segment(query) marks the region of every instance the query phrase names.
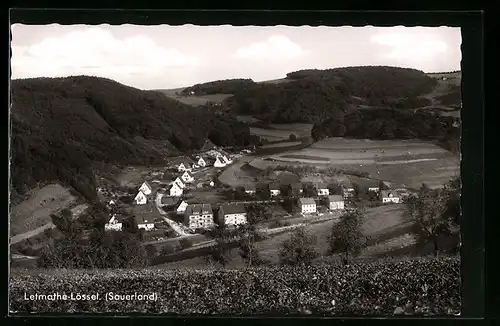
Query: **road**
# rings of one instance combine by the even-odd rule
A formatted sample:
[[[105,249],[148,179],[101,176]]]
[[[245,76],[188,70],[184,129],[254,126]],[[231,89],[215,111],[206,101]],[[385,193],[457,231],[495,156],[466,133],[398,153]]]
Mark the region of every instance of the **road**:
[[[33,230],[16,235],[10,237],[10,244],[12,245],[21,242],[25,240],[36,236],[43,232],[47,229],[51,229],[57,227],[51,222],[48,223],[43,225]],[[71,208],[72,216],[72,218],[75,219],[79,217],[88,207],[88,205],[86,204],[81,204]]]
[[[160,193],[158,193],[155,200],[155,205],[157,209],[162,216],[165,222],[169,224],[170,227],[180,236],[190,236],[191,234],[187,232],[186,228],[183,225],[172,220],[167,217],[167,213],[161,208],[161,200],[164,195]]]

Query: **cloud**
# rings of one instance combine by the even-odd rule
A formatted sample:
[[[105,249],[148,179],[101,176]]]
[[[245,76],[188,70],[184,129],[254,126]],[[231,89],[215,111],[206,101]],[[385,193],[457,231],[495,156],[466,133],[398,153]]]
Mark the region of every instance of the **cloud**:
[[[262,42],[254,43],[246,47],[243,47],[237,50],[237,55],[241,58],[273,59],[292,58],[298,57],[304,55],[305,51],[297,44],[293,43],[291,40],[284,36],[270,36],[266,42]]]
[[[390,47],[392,50],[387,55],[388,58],[399,60],[418,61],[425,61],[433,58],[437,55],[444,53],[448,50],[446,43],[438,39],[434,39],[428,36],[415,34],[384,33],[386,34],[377,34],[371,38],[371,42]]]
[[[136,36],[123,39],[118,39],[109,31],[96,27],[72,32],[59,37],[51,37],[30,46],[12,46],[12,55],[11,64],[13,78],[19,78],[41,76],[51,77],[81,74],[91,74],[105,76],[111,74],[127,75],[132,74],[152,74],[161,72],[164,68],[195,66],[199,63],[196,58],[187,56],[175,49],[162,47],[146,36]],[[15,34],[13,40],[15,45]]]

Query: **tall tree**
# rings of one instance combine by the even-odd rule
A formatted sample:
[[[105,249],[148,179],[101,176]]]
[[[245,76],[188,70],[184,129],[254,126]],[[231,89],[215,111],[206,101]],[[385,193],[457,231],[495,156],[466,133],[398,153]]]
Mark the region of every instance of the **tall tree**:
[[[239,244],[239,251],[240,255],[245,262],[247,267],[255,266],[263,264],[264,260],[260,256],[258,248],[256,246],[256,242],[264,239],[264,235],[259,232],[255,226],[256,225],[246,224],[248,225],[243,225],[238,228],[238,232],[241,237]]]
[[[363,235],[362,232],[363,212],[359,210],[347,211],[340,217],[340,221],[332,226],[331,233],[328,238],[329,245],[328,254],[341,253],[343,262],[348,265],[350,259],[359,255],[361,251],[366,245],[366,239]]]
[[[311,265],[313,260],[319,255],[315,248],[315,245],[318,239],[313,235],[311,235],[302,227],[293,231],[291,237],[283,242],[282,246],[279,253],[281,263],[285,265],[299,266],[304,265]]]
[[[405,214],[413,220],[414,224],[414,228],[413,232],[416,237],[419,244],[424,245],[432,242],[434,255],[438,255],[439,249],[439,244],[438,240],[440,236],[450,234],[451,221],[445,218],[448,204],[448,195],[446,189],[430,189],[427,185],[423,184],[416,195],[410,195],[405,200]]]

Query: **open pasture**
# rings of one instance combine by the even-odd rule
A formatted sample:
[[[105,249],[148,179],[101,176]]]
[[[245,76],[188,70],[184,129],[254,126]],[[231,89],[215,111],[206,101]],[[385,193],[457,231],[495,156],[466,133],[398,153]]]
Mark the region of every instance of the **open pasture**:
[[[248,115],[239,115],[235,117],[237,118],[236,119],[241,122],[248,123],[253,123],[260,122],[262,121],[252,116]]]
[[[51,222],[50,215],[56,213],[65,208],[70,207],[70,205],[76,201],[76,197],[72,196],[67,188],[65,188],[59,184],[50,184],[33,191],[31,196],[26,200],[19,204],[11,208],[10,217],[10,231],[11,235],[14,235],[37,229]]]
[[[265,149],[272,148],[286,147],[295,146],[302,144],[300,141],[295,141],[297,142],[286,142],[276,143],[264,145],[261,148]]]
[[[218,103],[222,103],[228,97],[232,96],[232,94],[214,94],[199,96],[184,96],[180,94],[183,88],[178,89],[162,90],[156,90],[164,94],[168,97],[179,101],[186,104],[194,106],[198,106],[206,104],[208,102]]]
[[[413,240],[395,233],[398,228],[404,228],[409,224],[403,214],[403,205],[389,205],[367,209],[363,227],[363,235],[375,238],[383,237],[386,232],[389,237],[380,243],[367,248],[366,253],[360,258],[371,258],[371,253],[379,255],[382,251],[388,251],[398,249],[403,245],[411,245]],[[273,264],[279,263],[279,253],[282,243],[290,237],[291,232],[285,232],[271,237],[257,243],[256,245],[262,258],[266,259]],[[316,237],[316,243],[315,247],[320,255],[318,261],[324,259],[328,249],[328,239],[332,226],[339,220],[331,220],[319,223],[307,225],[305,229]],[[207,261],[205,257],[197,257],[176,262],[155,266],[159,268],[202,268],[206,267]],[[233,249],[230,254],[233,259],[229,263],[227,268],[233,269],[244,268],[244,263],[238,253],[238,249]],[[390,236],[393,232],[395,234],[394,239]]]
[[[250,133],[270,141],[285,140],[290,138],[288,137],[292,134],[300,138],[303,137],[310,137],[313,124],[301,123],[291,123],[289,124],[270,124],[268,128],[250,127]]]

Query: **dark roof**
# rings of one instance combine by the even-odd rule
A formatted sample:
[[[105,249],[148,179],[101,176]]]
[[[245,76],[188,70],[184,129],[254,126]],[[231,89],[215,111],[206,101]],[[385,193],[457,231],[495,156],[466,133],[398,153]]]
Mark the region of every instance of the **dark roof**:
[[[221,211],[225,214],[233,214],[246,213],[246,211],[244,205],[240,203],[225,203],[220,206]]]
[[[193,164],[194,163],[193,160],[187,157],[178,157],[174,159],[170,162],[170,164],[175,165],[180,165],[182,163],[189,165]]]
[[[215,146],[210,140],[206,140],[204,144],[201,149],[201,151],[208,151],[215,148]]]
[[[327,189],[328,187],[329,186],[325,183],[316,183],[315,185],[316,189]]]
[[[343,201],[343,196],[341,195],[332,195],[328,196],[328,201],[331,202],[336,202]]]
[[[316,203],[313,198],[300,198],[299,200],[299,204],[302,205],[307,205],[316,204]]]
[[[293,183],[291,184],[290,185],[292,190],[298,190],[302,189],[303,186],[302,183]]]
[[[399,197],[399,195],[396,191],[388,190],[383,190],[380,192],[380,196],[383,198],[395,197]]]
[[[244,187],[245,190],[254,190],[255,192],[256,188],[256,185],[254,184],[245,184]]]
[[[269,189],[272,190],[280,190],[280,184],[276,183],[273,183],[269,185]]]
[[[191,204],[187,206],[186,210],[186,214],[200,215],[205,214],[212,214],[213,212],[211,204]]]
[[[173,206],[180,202],[180,199],[178,197],[174,197],[164,196],[161,199],[161,204],[168,206]]]

